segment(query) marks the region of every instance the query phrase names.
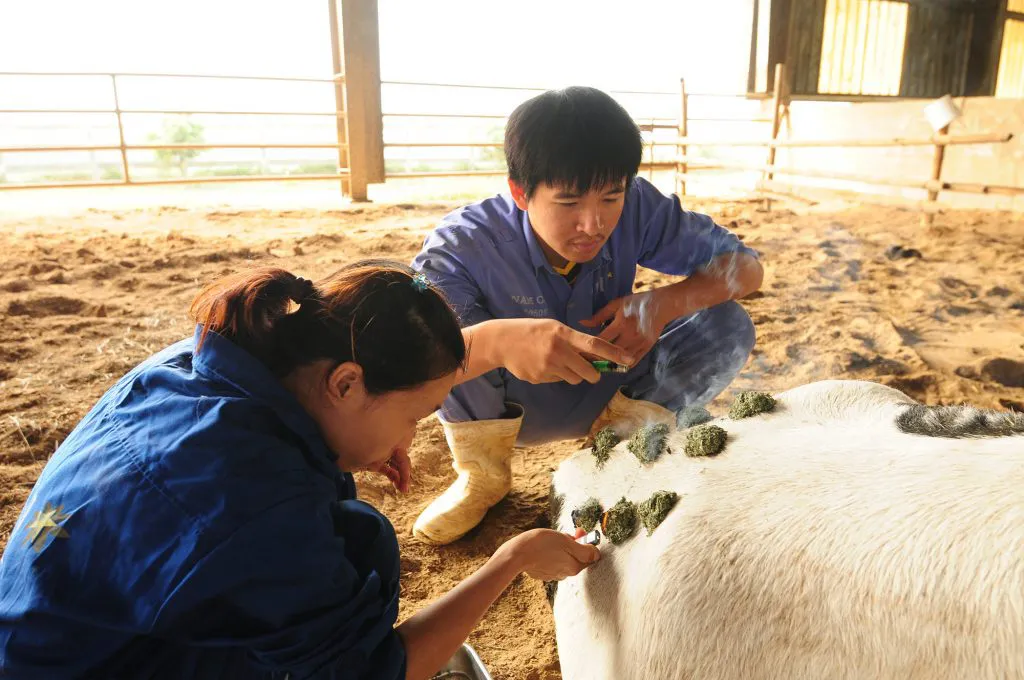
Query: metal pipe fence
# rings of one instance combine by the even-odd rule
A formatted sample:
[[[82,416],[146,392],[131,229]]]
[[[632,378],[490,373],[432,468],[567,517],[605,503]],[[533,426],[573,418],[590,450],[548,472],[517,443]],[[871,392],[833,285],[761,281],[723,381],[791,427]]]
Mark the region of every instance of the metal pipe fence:
[[[338,119],[345,119],[346,111],[293,111],[133,109],[120,107],[121,91],[118,78],[152,78],[297,83],[318,83],[335,85],[344,81],[344,76],[339,74],[331,78],[288,77],[208,74],[58,72],[2,72],[0,77],[33,77],[109,78],[113,108],[74,109],[10,108],[0,109],[0,114],[104,114],[114,116],[119,143],[115,145],[62,145],[0,146],[0,153],[37,153],[118,151],[121,159],[121,178],[116,180],[13,183],[0,183],[0,190],[14,190],[18,189],[161,185],[235,182],[343,179],[349,174],[348,168],[339,167],[336,174],[271,174],[204,177],[161,178],[157,179],[133,177],[128,153],[134,151],[242,149],[333,149],[347,152],[347,145],[340,143],[288,143],[258,142],[203,144],[196,143],[130,144],[126,141],[124,116],[135,114],[181,115],[306,116],[325,116]]]
[[[338,168],[337,173],[271,174],[168,178],[141,177],[134,174],[129,152],[150,151],[255,149],[335,149],[347,160],[349,145],[345,131],[346,111],[276,110],[213,108],[166,109],[122,107],[121,100],[126,78],[152,78],[291,83],[320,83],[335,86],[344,82],[344,76],[320,78],[206,74],[57,72],[0,72],[0,77],[34,77],[109,78],[112,108],[3,108],[0,114],[23,114],[112,115],[116,120],[117,144],[20,145],[0,146],[0,153],[115,152],[120,154],[120,179],[0,184],[0,190],[71,187],[130,186],[173,184],[347,179],[351,174],[350,162]],[[154,115],[271,116],[333,117],[339,122],[338,140],[329,143],[244,141],[228,143],[129,143],[126,138],[125,115]],[[637,124],[647,134],[641,171],[679,168],[673,153],[667,158],[659,158],[657,151],[678,147],[677,137],[658,139],[657,132],[683,129],[677,119],[660,116],[637,116]],[[383,111],[382,118],[396,121],[406,119],[468,121],[506,121],[507,114],[434,111]],[[478,149],[501,150],[502,142],[452,139],[438,141],[384,140],[383,149]],[[501,92],[543,92],[546,88],[456,83],[381,81],[382,86]],[[505,168],[469,168],[445,170],[423,169],[385,173],[385,179],[505,175]],[[688,122],[722,122],[726,123],[769,122],[771,118],[732,116],[691,116]],[[610,93],[623,96],[678,97],[678,92],[651,90],[621,90]],[[728,99],[750,99],[746,94],[716,93],[688,93],[683,96]],[[410,157],[406,163],[418,160]]]
[[[644,156],[639,170],[648,172],[675,168],[677,164],[670,158],[658,160],[658,149],[667,150],[675,147],[675,139],[657,139],[653,134],[658,131],[679,130],[678,119],[656,116],[635,116],[640,132],[652,133],[644,146]],[[444,88],[481,91],[541,93],[549,89],[532,86],[506,86],[460,83],[440,83],[401,81],[382,81],[382,86]],[[504,143],[491,141],[446,140],[426,142],[420,141],[397,141],[385,139],[383,146],[387,149],[418,149],[422,148],[453,149],[461,148],[502,149]],[[481,113],[397,111],[383,111],[383,119],[440,119],[494,121],[507,121],[508,114]],[[451,177],[501,175],[505,173],[505,169],[472,169],[468,170],[433,171],[393,171],[384,173],[387,179],[436,177]],[[748,123],[770,122],[771,118],[731,116],[692,116],[689,121],[700,122]],[[610,95],[660,97],[679,97],[677,92],[654,90],[609,90]],[[696,98],[751,99],[748,95],[739,93],[692,92],[688,96]]]

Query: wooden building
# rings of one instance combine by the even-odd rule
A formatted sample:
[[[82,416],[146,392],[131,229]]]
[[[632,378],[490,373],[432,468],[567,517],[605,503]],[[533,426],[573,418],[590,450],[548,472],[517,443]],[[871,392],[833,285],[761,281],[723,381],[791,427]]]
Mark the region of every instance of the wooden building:
[[[774,63],[786,63],[793,98],[854,99],[884,97],[934,98],[942,95],[1024,97],[1024,0],[755,0],[748,90],[753,93],[772,91]]]

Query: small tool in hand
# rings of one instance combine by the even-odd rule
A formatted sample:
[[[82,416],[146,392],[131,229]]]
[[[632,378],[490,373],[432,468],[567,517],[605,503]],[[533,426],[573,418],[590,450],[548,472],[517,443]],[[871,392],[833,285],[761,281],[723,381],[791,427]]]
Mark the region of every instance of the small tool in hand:
[[[599,530],[595,529],[578,539],[577,542],[583,544],[587,544],[595,546],[599,545],[601,541],[601,535]]]
[[[596,360],[591,362],[594,368],[600,373],[627,373],[630,369],[630,367],[620,365],[614,362],[603,360]]]

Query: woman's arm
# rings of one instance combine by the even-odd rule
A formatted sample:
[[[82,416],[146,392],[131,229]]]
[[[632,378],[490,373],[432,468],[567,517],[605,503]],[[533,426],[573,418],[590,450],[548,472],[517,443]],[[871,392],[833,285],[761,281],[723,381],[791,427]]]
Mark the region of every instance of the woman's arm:
[[[599,559],[599,551],[593,546],[576,543],[573,536],[546,529],[537,529],[522,534],[504,543],[481,568],[441,598],[405,621],[396,629],[405,646],[407,661],[406,680],[426,680],[436,673],[456,652],[486,611],[517,575],[524,572],[537,579],[558,580],[575,575]]]

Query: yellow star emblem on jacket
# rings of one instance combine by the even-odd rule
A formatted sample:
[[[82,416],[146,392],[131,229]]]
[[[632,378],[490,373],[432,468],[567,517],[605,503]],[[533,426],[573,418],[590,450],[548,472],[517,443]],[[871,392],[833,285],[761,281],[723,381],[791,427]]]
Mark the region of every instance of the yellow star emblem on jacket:
[[[37,512],[32,521],[27,527],[26,544],[30,544],[38,554],[47,543],[49,538],[67,538],[70,534],[60,525],[71,515],[63,513],[63,506],[54,506],[50,503],[46,503],[43,510]]]

